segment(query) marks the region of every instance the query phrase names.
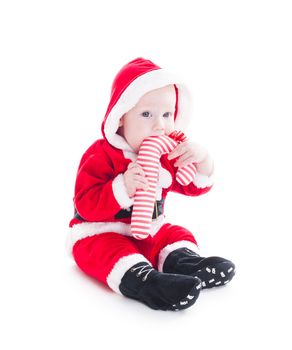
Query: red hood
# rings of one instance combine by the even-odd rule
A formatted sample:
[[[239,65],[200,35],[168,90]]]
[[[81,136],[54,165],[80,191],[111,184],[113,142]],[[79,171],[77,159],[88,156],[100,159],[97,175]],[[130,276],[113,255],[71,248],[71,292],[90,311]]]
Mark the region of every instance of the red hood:
[[[118,129],[120,118],[127,112],[134,107],[141,97],[148,92],[171,84],[175,84],[177,102],[176,100],[175,121],[176,129],[181,129],[186,123],[190,108],[190,99],[188,90],[185,85],[176,77],[148,60],[142,58],[138,58],[124,65],[116,76],[112,85],[110,101],[102,124],[102,133],[105,139],[114,147],[128,151],[132,151],[130,147],[126,142],[124,138],[116,133]]]

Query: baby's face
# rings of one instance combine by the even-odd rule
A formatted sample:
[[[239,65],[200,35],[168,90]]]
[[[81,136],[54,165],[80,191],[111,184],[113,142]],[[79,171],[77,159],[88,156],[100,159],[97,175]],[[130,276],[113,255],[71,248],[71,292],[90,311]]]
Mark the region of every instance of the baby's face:
[[[120,121],[120,125],[119,134],[123,136],[135,152],[138,152],[141,144],[145,138],[150,136],[167,135],[174,131],[174,117],[176,97],[175,93],[175,89],[173,85],[168,85],[168,86],[151,91],[142,96],[136,105],[123,116]]]

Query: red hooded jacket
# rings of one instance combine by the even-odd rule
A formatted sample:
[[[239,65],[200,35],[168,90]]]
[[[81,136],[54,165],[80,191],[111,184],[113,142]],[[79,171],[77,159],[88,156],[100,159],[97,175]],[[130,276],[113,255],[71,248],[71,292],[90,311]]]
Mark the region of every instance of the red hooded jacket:
[[[129,198],[123,179],[123,175],[130,163],[136,160],[137,155],[131,148],[123,137],[117,134],[120,118],[134,106],[144,94],[150,91],[173,83],[176,91],[175,128],[181,130],[187,118],[190,107],[189,93],[186,87],[178,78],[167,72],[150,61],[142,58],[137,58],[124,66],[119,72],[113,82],[110,101],[102,125],[103,138],[93,143],[84,154],[79,165],[76,180],[74,202],[75,214],[69,225],[71,232],[70,239],[71,248],[77,240],[100,233],[112,231],[126,235],[130,235],[130,226],[131,216],[123,217],[120,213],[131,208],[133,204],[133,198]],[[174,160],[169,161],[165,154],[161,158],[161,164],[157,194],[157,200],[161,201],[162,207],[161,213],[153,222],[153,232],[157,231],[164,223],[163,205],[169,190],[189,196],[197,196],[208,192],[212,186],[211,179],[206,176],[197,173],[195,180],[187,186],[180,185],[175,179],[177,168],[173,166]]]

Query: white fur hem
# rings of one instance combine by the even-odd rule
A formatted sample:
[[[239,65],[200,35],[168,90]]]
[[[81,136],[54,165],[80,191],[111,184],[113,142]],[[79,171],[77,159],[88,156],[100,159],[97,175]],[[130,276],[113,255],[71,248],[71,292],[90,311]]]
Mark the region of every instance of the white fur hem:
[[[124,91],[117,102],[113,107],[106,120],[104,127],[105,136],[110,144],[120,149],[127,151],[133,151],[124,138],[116,133],[119,127],[120,118],[127,112],[134,107],[142,96],[148,92],[174,83],[177,86],[179,95],[178,100],[178,109],[175,124],[175,128],[179,130],[183,128],[184,130],[192,113],[191,108],[191,100],[190,93],[183,81],[177,77],[163,69],[157,69],[144,74],[135,79]]]
[[[134,199],[129,197],[125,186],[123,173],[116,176],[112,183],[112,187],[115,198],[122,208],[124,209],[128,208],[132,206],[134,202]]]
[[[75,243],[79,240],[88,237],[103,233],[110,232],[115,232],[119,234],[127,236],[131,236],[131,229],[130,224],[123,223],[118,221],[116,222],[85,222],[78,224],[76,224],[69,229],[69,234],[66,243],[67,248],[69,253],[72,254],[72,249]],[[157,233],[164,224],[164,215],[160,215],[157,219],[153,220],[152,221],[150,232],[150,235],[153,236]]]
[[[196,244],[189,241],[182,240],[168,245],[166,246],[160,251],[158,259],[158,271],[163,272],[163,265],[168,255],[175,250],[181,248],[187,248],[199,254],[199,250],[197,245]]]
[[[139,254],[132,254],[121,258],[114,266],[107,278],[107,283],[110,288],[117,293],[122,294],[119,289],[119,286],[124,275],[132,266],[140,262],[145,262],[151,265],[150,263],[143,255]]]
[[[205,175],[198,173],[196,173],[195,177],[193,182],[197,188],[203,188],[210,187],[212,186],[214,182],[214,178],[213,174],[210,176]]]

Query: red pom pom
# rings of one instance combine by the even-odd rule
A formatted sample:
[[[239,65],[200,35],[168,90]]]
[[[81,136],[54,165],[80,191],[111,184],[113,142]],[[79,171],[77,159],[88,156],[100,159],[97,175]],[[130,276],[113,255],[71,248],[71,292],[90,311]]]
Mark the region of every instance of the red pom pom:
[[[180,131],[173,131],[172,133],[168,135],[171,138],[179,143],[184,141],[188,138],[184,135],[184,133]]]

